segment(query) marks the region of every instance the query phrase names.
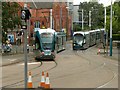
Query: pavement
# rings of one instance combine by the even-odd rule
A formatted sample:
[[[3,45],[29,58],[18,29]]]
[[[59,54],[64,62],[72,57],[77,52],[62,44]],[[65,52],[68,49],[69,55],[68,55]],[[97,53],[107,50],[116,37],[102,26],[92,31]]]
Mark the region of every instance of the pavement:
[[[108,51],[103,49],[104,48],[99,48],[101,49],[97,48],[96,46],[96,50],[97,54],[99,54],[107,58],[109,58],[113,60],[120,60],[119,53],[120,55],[120,49],[116,48],[118,47],[113,47],[112,50],[112,56],[110,56],[110,49],[108,47]],[[100,53],[99,51],[100,50]]]
[[[3,66],[5,66],[17,63],[23,61],[24,61],[24,54],[23,45],[19,46],[17,46],[13,45],[12,47],[12,51],[7,53],[2,53],[0,56],[1,56],[0,61],[0,67]],[[32,56],[33,58],[34,53],[33,55],[33,46],[29,46],[29,52],[27,53],[28,57],[29,60]]]

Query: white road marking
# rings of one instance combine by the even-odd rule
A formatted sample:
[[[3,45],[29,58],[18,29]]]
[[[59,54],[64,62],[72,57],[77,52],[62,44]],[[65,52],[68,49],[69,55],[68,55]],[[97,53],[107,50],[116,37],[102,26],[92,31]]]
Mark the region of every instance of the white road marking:
[[[112,79],[106,83],[96,88],[102,88],[106,86],[114,80],[117,76],[117,74],[113,72],[114,75]]]
[[[11,61],[9,62],[12,62],[18,59],[11,59],[13,60],[9,59],[7,59]]]
[[[27,65],[31,65],[40,64],[42,62],[33,62],[31,63],[27,63]],[[24,63],[20,64],[18,65],[24,65]]]

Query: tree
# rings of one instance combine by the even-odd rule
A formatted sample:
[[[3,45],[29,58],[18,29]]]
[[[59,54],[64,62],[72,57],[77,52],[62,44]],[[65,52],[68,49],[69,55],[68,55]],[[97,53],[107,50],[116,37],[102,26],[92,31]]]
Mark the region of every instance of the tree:
[[[96,1],[98,0],[91,0],[91,2],[86,2],[80,3],[79,8],[79,10],[77,11],[81,12],[81,9],[85,10],[84,11],[84,21],[87,22],[88,22],[88,23],[87,23],[84,25],[87,30],[86,26],[87,28],[89,26],[89,15],[89,11],[91,11],[91,29],[102,28],[104,27],[104,9],[103,4],[100,4]],[[81,16],[82,17],[80,13],[79,15],[80,19],[79,17],[80,22],[82,20]]]
[[[8,29],[13,30],[15,28],[17,28],[15,27],[21,25],[21,23],[20,16],[18,16],[18,12],[21,8],[17,2],[2,2],[2,42],[5,43],[7,39],[7,35]]]
[[[2,29],[7,32],[8,28],[9,29],[13,30],[16,26],[20,25],[21,21],[20,22],[20,17],[18,16],[18,12],[20,9],[20,7],[18,3],[16,2],[2,2]]]
[[[113,11],[112,24],[112,28],[113,34],[117,34],[120,30],[119,26],[120,28],[120,23],[119,25],[120,21],[120,0],[119,2],[115,2],[112,6],[113,6]],[[107,24],[106,28],[107,28],[109,34],[110,26],[110,6],[108,6],[107,9],[107,23],[105,24]]]

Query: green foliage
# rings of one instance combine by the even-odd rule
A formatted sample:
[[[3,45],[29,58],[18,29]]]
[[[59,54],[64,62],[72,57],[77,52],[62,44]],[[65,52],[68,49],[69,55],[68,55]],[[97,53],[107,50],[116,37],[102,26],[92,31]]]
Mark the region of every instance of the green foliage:
[[[6,30],[11,29],[12,30],[21,24],[20,16],[18,16],[18,12],[21,8],[17,2],[2,2],[2,42],[5,43],[7,39],[7,33],[8,31]]]
[[[120,42],[120,34],[114,34],[112,35],[113,39],[114,40],[119,40]]]
[[[80,25],[78,24],[73,24],[73,30],[76,31],[81,31],[82,29]]]
[[[114,34],[118,34],[116,33],[120,32],[120,27],[119,29],[120,25],[120,4],[119,6],[120,2],[119,0],[119,2],[115,2],[112,6],[113,7],[113,11],[112,24],[112,33]],[[110,32],[110,6],[108,6],[107,9],[107,17],[106,28],[108,31],[108,35]]]
[[[82,18],[81,11],[83,8],[84,12],[84,21],[88,22],[88,23],[84,24],[84,28],[87,29],[88,29],[89,25],[89,15],[89,11],[91,11],[91,29],[103,28],[104,26],[104,9],[103,4],[98,4],[100,3],[96,2],[98,0],[91,0],[91,2],[86,2],[80,3],[79,10],[78,9],[80,19],[79,20],[79,21],[83,21],[82,20],[81,16]]]
[[[14,2],[2,2],[2,29],[7,32],[8,28],[9,29],[13,30],[16,26],[20,25],[20,17],[18,16],[18,12],[20,9],[20,7],[18,3]]]
[[[7,33],[3,31],[2,32],[2,42],[5,43],[7,39]]]

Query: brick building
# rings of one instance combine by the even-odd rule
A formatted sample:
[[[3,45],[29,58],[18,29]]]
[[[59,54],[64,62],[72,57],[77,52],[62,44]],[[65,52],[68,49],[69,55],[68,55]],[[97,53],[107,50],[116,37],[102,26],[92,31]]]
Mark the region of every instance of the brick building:
[[[61,18],[62,27],[65,31],[68,37],[69,35],[70,37],[71,32],[70,34],[72,20],[71,16],[68,15],[68,11],[66,7],[67,7],[67,4],[63,2],[62,3],[56,2],[54,3],[53,3],[52,7],[52,11],[53,25],[53,29],[57,31],[60,31],[60,20]],[[45,27],[48,28],[50,27],[50,9],[30,9],[31,14],[30,23],[29,39],[30,42],[33,38],[34,30],[34,23],[37,22],[35,21],[40,22],[40,28],[42,28],[42,24],[44,24]],[[23,7],[24,5],[24,3],[20,2],[18,2],[19,5]],[[62,16],[60,16],[60,12],[62,12]],[[28,4],[28,7],[30,7],[30,4]],[[20,12],[18,12],[19,14],[20,16]]]

